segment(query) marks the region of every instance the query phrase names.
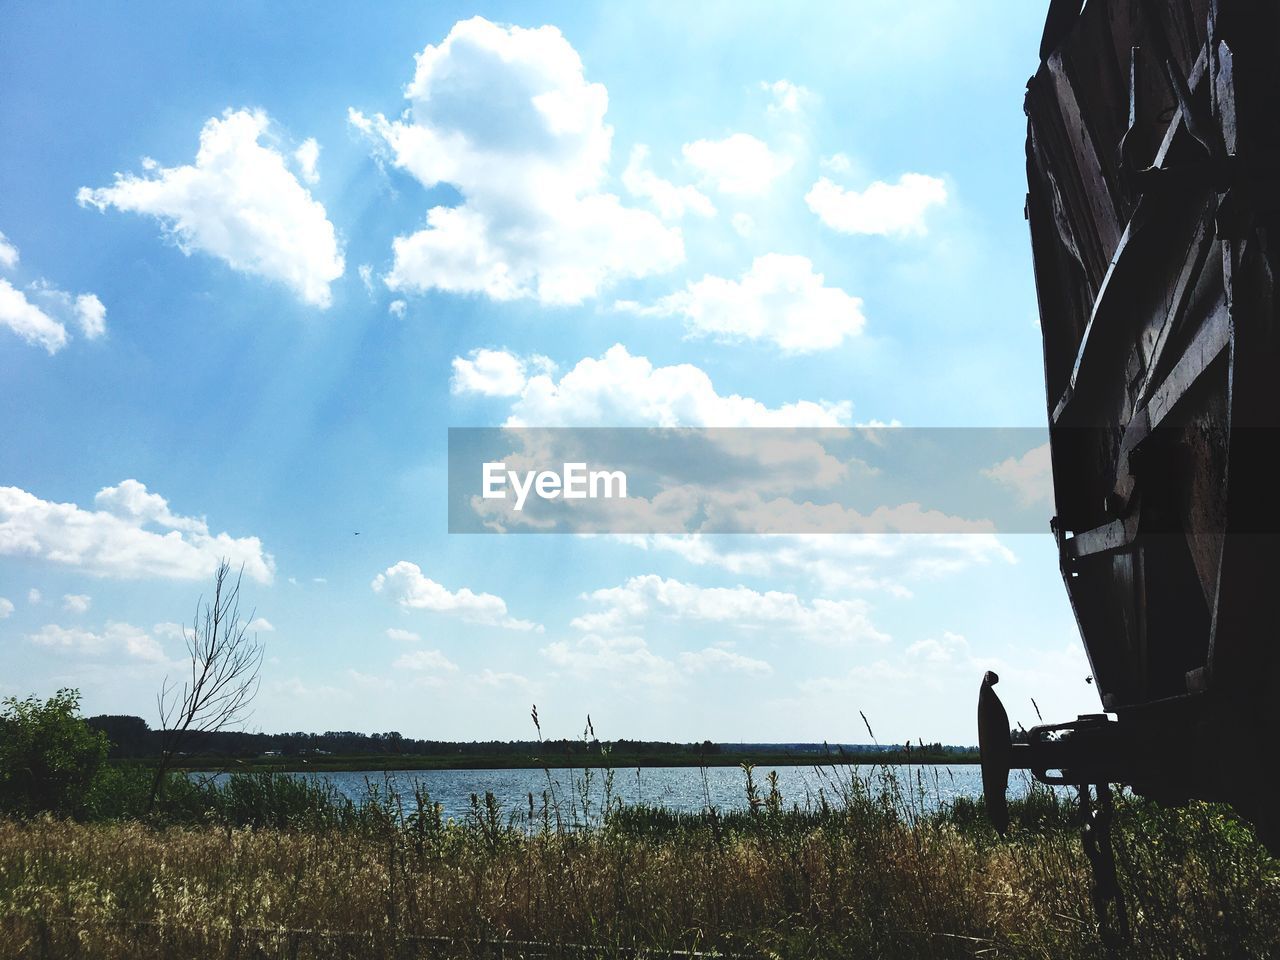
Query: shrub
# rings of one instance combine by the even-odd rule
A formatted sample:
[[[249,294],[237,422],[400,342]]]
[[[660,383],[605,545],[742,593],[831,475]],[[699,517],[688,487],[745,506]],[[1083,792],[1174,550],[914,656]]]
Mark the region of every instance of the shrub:
[[[91,729],[79,714],[80,693],[73,689],[62,689],[45,702],[34,696],[21,700],[11,697],[0,701],[3,709],[0,713],[0,809],[23,817],[46,811],[65,816],[76,816],[81,813],[87,793],[108,751],[106,734]]]

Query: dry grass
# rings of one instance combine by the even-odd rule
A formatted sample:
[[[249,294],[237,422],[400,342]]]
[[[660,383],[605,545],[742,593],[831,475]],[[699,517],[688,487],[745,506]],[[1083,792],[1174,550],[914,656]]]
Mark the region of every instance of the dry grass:
[[[60,820],[0,821],[0,956],[124,958],[616,955],[687,950],[784,957],[1103,957],[1088,898],[1089,874],[1073,833],[1049,826],[1022,830],[1006,843],[965,819],[964,810],[927,818],[863,795],[838,809],[784,810],[762,806],[753,814],[678,817],[644,809],[617,811],[591,830],[544,829],[540,810],[531,820],[486,810],[483,800],[463,823],[444,822],[428,802],[405,816],[390,805],[339,827],[150,826],[135,822],[80,824]],[[1280,935],[1280,884],[1275,865],[1232,818],[1204,804],[1169,812],[1130,802],[1121,812],[1119,857],[1135,926],[1127,957],[1268,956]]]

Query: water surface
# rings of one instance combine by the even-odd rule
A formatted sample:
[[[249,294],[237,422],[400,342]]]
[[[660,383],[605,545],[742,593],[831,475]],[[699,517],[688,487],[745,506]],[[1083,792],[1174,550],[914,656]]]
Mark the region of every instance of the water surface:
[[[567,817],[572,803],[580,808],[585,787],[592,813],[599,810],[605,797],[605,770],[591,770],[589,783],[582,768],[553,768],[548,771],[537,769],[475,769],[293,773],[288,776],[328,782],[339,794],[359,803],[368,798],[370,785],[397,793],[410,809],[413,805],[415,786],[442,806],[445,817],[463,818],[471,808],[471,795],[492,792],[504,811],[528,811],[530,793],[540,816],[544,792],[554,796]],[[775,772],[785,807],[818,805],[823,797],[835,805],[852,777],[869,783],[874,792],[889,791],[906,812],[930,813],[960,797],[981,798],[981,772],[977,764],[935,765],[857,765],[841,766],[758,766],[753,772],[759,796],[768,794],[768,773]],[[711,805],[723,811],[747,808],[744,771],[737,767],[647,767],[614,770],[612,796],[627,804],[648,803],[679,812],[698,812]],[[1029,786],[1029,778],[1016,772],[1010,776],[1010,797],[1024,795]]]

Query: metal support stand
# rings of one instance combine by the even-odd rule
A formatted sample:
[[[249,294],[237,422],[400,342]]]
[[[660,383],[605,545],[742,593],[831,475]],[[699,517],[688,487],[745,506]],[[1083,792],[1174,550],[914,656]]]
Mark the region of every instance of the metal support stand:
[[[1118,883],[1111,838],[1111,826],[1113,815],[1112,793],[1108,783],[1098,783],[1095,788],[1097,793],[1096,807],[1091,801],[1089,784],[1078,785],[1082,823],[1082,840],[1085,853],[1091,864],[1094,880],[1091,896],[1101,938],[1111,954],[1130,939],[1130,930],[1124,899]]]

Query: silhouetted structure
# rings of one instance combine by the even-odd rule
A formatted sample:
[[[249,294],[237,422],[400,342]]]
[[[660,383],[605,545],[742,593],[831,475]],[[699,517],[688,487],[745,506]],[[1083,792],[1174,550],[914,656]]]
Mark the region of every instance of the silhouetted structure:
[[[1042,327],[1060,564],[1106,714],[1034,728],[1026,745],[984,741],[984,763],[1032,768],[1042,780],[1080,784],[1130,783],[1139,793],[1165,801],[1199,798],[1229,801],[1250,818],[1273,851],[1280,847],[1280,818],[1269,780],[1280,680],[1280,608],[1272,592],[1280,576],[1274,457],[1280,413],[1277,216],[1280,211],[1280,5],[1271,0],[1089,0],[1054,0],[1047,23],[1039,68],[1027,85],[1027,203]]]

